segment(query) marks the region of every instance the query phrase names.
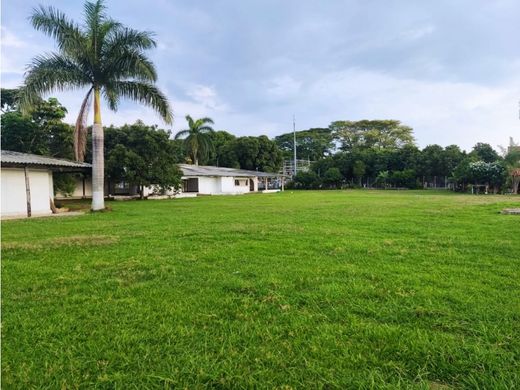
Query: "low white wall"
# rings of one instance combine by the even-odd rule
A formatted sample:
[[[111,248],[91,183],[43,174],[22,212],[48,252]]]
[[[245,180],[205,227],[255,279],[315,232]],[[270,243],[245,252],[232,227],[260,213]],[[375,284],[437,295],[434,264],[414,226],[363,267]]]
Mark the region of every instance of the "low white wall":
[[[143,196],[148,197],[148,196],[152,196],[155,192],[155,190],[154,186],[147,186],[149,187],[144,187],[143,192]],[[159,196],[163,195],[166,196],[172,196],[176,194],[175,190],[169,190],[162,194],[156,194]]]
[[[1,168],[1,216],[14,216],[18,215],[22,216],[27,214],[27,210],[24,168]],[[29,177],[31,197],[31,209],[32,215],[44,215],[51,214],[50,201],[53,195],[52,174],[49,170],[39,170],[29,169]]]

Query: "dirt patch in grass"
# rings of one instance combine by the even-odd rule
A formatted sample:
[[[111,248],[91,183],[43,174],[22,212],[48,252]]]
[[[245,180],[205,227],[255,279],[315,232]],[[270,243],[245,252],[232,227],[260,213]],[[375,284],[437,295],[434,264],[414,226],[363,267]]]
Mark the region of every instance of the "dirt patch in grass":
[[[21,249],[26,250],[39,250],[49,248],[56,248],[66,246],[99,246],[115,244],[119,241],[119,238],[115,236],[101,235],[75,235],[77,236],[59,237],[37,242],[8,242],[2,244],[2,249],[7,250]]]

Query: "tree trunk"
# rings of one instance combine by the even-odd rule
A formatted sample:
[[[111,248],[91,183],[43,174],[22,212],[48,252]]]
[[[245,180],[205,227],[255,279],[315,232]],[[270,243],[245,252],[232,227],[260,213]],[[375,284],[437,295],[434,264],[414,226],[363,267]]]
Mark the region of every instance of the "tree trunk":
[[[91,207],[93,211],[105,209],[104,200],[104,131],[101,123],[100,106],[100,93],[99,89],[95,89],[94,102],[94,124],[92,130],[92,196],[92,205]]]
[[[29,173],[26,165],[24,168],[25,183],[26,195],[26,203],[27,217],[31,217],[32,212],[31,211],[31,197],[30,186]]]
[[[194,148],[193,149],[193,161],[197,167],[198,165],[198,148],[196,147]]]
[[[518,194],[519,187],[520,183],[520,176],[518,176],[513,178],[513,192],[514,194]]]

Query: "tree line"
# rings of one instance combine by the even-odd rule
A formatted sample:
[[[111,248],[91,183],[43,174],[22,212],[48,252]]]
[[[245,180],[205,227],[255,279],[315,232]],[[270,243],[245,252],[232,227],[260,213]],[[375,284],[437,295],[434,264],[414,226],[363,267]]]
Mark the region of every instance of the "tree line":
[[[396,120],[362,120],[360,121],[336,121],[331,123],[328,128],[317,128],[296,132],[297,150],[297,158],[312,161],[309,169],[297,174],[292,184],[294,188],[311,189],[353,187],[386,188],[407,188],[448,187],[457,191],[490,191],[495,192],[511,190],[517,194],[519,178],[515,174],[520,167],[520,147],[511,139],[508,147],[503,149],[500,154],[488,143],[477,143],[469,153],[454,145],[444,147],[434,144],[421,149],[416,146],[412,128]],[[286,133],[275,138],[287,159],[292,158],[293,148],[293,133]]]
[[[275,142],[266,136],[250,136],[238,137],[226,131],[215,131],[211,126],[214,122],[209,118],[194,119],[187,115],[187,128],[178,132],[174,138],[171,131],[148,125],[141,121],[121,126],[108,126],[104,132],[104,176],[109,183],[132,183],[141,189],[146,186],[155,185],[160,193],[180,186],[181,172],[176,165],[182,163],[208,165],[274,172],[278,171],[282,163],[282,153]],[[23,114],[18,104],[18,90],[2,89],[2,128],[1,139],[2,149],[75,160],[74,141],[74,126],[62,122],[68,110],[55,98],[41,99],[34,103],[33,109]],[[55,178],[55,192],[71,193],[73,189],[74,181],[70,174],[57,174]],[[91,132],[88,131],[83,159],[87,162],[92,162],[92,145]]]
[[[489,144],[477,143],[469,153],[456,146],[429,145],[421,149],[416,146],[412,128],[393,120],[358,121],[334,121],[326,128],[313,128],[296,132],[297,158],[311,161],[310,169],[297,175],[291,185],[295,188],[308,189],[356,187],[399,188],[449,187],[458,191],[466,191],[471,188],[496,192],[510,188],[518,192],[518,181],[510,173],[520,167],[520,149],[511,139],[509,147],[500,154]],[[160,191],[179,186],[181,174],[176,165],[180,163],[207,165],[273,172],[279,172],[284,159],[293,159],[293,132],[270,139],[266,136],[236,136],[227,131],[214,129],[214,121],[210,118],[195,119],[186,116],[187,128],[173,136],[171,131],[148,125],[140,121],[130,125],[106,127],[105,132],[105,176],[110,183],[130,182],[141,187],[155,184]],[[16,104],[16,90],[2,90],[2,145],[4,149],[74,159],[73,127],[62,121],[68,111],[54,98],[38,101],[29,115],[23,115]],[[72,182],[59,178],[57,182],[58,190],[64,191]],[[91,140],[87,139],[85,161],[92,161]]]

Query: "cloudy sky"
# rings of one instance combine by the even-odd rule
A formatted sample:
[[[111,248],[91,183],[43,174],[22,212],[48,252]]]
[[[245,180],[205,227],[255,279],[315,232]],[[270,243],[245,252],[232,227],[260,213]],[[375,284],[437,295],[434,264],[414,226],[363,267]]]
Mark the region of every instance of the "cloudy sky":
[[[292,114],[296,115],[297,128],[326,127],[332,120],[397,119],[414,128],[419,147],[435,143],[446,146],[454,143],[468,149],[477,142],[488,142],[494,146],[507,144],[510,136],[520,139],[519,103],[520,99],[520,0],[443,0],[431,1],[401,0],[318,1],[306,0],[208,0],[204,1],[156,0],[107,0],[109,14],[132,28],[155,31],[159,46],[149,54],[158,67],[160,86],[171,100],[175,115],[174,132],[185,127],[184,115],[213,117],[217,129],[224,129],[238,135],[276,135],[292,130]],[[3,0],[2,5],[1,74],[3,87],[14,87],[22,83],[25,67],[35,55],[54,50],[53,41],[30,27],[28,20],[31,10],[39,4],[52,5],[79,21],[82,16],[82,2],[68,0]],[[139,119],[167,128],[153,111],[129,102],[114,113],[104,109],[103,120],[105,124],[124,124]],[[73,122],[83,96],[77,92],[52,94],[69,108],[68,122]]]

